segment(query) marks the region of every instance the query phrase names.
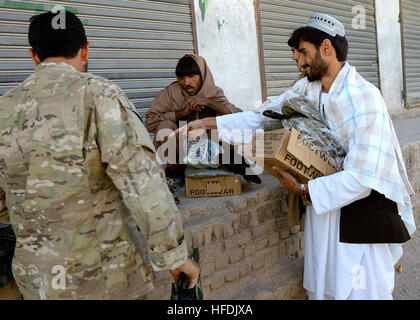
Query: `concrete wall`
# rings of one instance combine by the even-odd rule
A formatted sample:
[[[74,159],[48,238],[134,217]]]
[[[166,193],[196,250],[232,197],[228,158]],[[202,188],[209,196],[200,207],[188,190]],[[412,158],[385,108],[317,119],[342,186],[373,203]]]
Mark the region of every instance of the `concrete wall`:
[[[244,110],[254,109],[256,105],[261,105],[262,96],[261,91],[257,35],[255,19],[254,0],[194,0],[198,48],[198,54],[205,58],[213,74],[216,84],[224,90],[227,97],[232,103]]]
[[[399,0],[375,0],[378,49],[379,69],[380,75],[381,91],[389,111],[394,113],[400,110],[403,111],[404,105],[402,94],[403,88],[402,52],[401,49],[401,33],[399,19]]]

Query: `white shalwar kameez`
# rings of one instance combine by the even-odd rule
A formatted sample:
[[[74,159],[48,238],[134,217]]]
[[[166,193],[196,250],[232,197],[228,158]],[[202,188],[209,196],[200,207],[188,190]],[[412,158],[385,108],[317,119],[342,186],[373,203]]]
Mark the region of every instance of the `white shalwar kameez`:
[[[353,67],[346,63],[335,80],[329,92],[321,94],[321,83],[317,81],[311,83],[305,78],[296,83],[292,90],[302,93],[324,114],[331,127],[340,138],[347,154],[344,164],[344,170],[332,175],[311,180],[308,184],[312,205],[307,207],[305,225],[304,287],[308,292],[308,299],[391,299],[394,286],[394,266],[402,254],[401,244],[353,244],[339,242],[340,208],[357,200],[368,196],[373,188],[397,203],[400,214],[408,230],[410,235],[416,230],[409,196],[413,192],[406,176],[406,171],[393,127],[382,98],[378,90],[359,75]],[[249,129],[255,130],[261,128],[262,115],[258,112],[248,111],[228,115],[216,118],[220,139],[231,142],[248,142],[252,136]],[[271,98],[263,105],[280,103],[287,93],[280,96]],[[237,136],[242,131],[242,137]]]

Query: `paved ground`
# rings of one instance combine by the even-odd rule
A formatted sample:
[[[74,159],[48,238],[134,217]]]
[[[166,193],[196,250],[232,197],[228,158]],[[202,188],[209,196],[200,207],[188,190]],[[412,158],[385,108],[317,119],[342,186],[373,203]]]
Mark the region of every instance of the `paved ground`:
[[[412,239],[403,245],[403,256],[397,264],[402,266],[402,274],[396,271],[395,280],[395,286],[393,296],[395,300],[420,300],[420,223],[420,196],[417,194],[417,201],[415,212],[417,231],[413,234]]]
[[[395,300],[420,300],[420,216],[420,194],[418,194],[412,199],[415,213],[417,230],[413,235],[412,239],[403,245],[403,256],[397,264],[402,266],[402,273],[396,271],[395,282],[395,286],[393,294]],[[400,143],[402,145],[412,142],[420,141],[420,117],[413,117],[409,119],[394,120],[394,127]]]
[[[401,146],[402,145],[413,142],[420,141],[420,116],[416,117],[410,118],[409,119],[395,120],[393,121],[395,130]]]

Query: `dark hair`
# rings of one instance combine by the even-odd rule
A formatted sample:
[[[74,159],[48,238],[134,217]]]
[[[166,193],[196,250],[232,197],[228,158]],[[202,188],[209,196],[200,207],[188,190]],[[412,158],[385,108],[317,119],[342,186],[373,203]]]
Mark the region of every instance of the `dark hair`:
[[[30,19],[30,24],[28,34],[29,43],[38,56],[41,61],[49,57],[57,57],[74,58],[87,41],[85,30],[82,23],[76,15],[66,10],[65,13],[65,24],[64,28],[54,28],[53,24],[53,20],[56,15],[61,14],[60,10],[56,13],[48,12],[33,16]]]
[[[295,30],[294,31],[288,41],[288,45],[293,48],[298,48],[300,40],[306,41],[311,43],[318,49],[323,41],[326,39],[330,40],[336,52],[336,56],[338,61],[343,62],[347,59],[348,49],[348,43],[346,38],[338,35],[338,34],[334,37],[320,30],[310,27],[302,27]]]
[[[176,67],[175,71],[176,77],[182,77],[194,75],[200,75],[201,77],[201,72],[199,67],[194,58],[190,56],[183,56],[179,61]]]

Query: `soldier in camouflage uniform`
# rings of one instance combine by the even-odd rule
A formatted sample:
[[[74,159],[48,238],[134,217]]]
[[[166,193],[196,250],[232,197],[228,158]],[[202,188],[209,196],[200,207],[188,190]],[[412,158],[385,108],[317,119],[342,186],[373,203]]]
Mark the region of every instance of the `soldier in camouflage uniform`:
[[[36,67],[35,72],[21,84],[0,98],[0,223],[12,223],[17,239],[12,269],[19,288],[25,299],[139,299],[152,289],[152,274],[139,253],[129,222],[138,227],[147,241],[149,259],[154,270],[170,270],[176,280],[181,271],[186,273],[191,287],[197,282],[198,268],[187,256],[187,249],[179,213],[167,185],[162,168],[156,161],[155,149],[139,117],[120,88],[106,79],[84,72],[87,68],[88,44],[80,19],[66,11],[66,29],[53,29],[50,22],[55,15],[49,12],[32,18],[29,33],[30,50]],[[74,56],[66,50],[72,45],[76,52]],[[52,55],[45,54],[49,49]]]

